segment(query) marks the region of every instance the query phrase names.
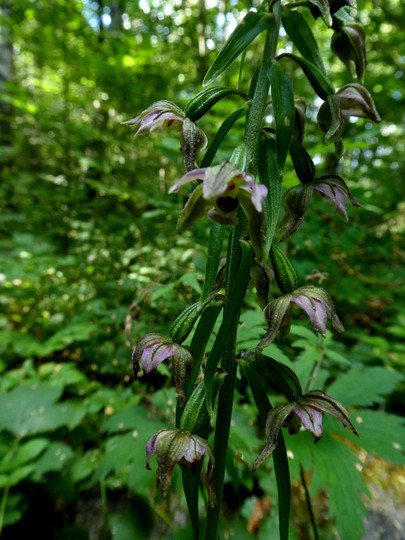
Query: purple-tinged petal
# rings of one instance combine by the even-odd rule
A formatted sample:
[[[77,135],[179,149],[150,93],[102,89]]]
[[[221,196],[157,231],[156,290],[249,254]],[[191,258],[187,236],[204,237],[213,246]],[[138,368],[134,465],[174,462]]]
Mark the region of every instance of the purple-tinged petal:
[[[328,315],[331,319],[334,327],[337,331],[342,332],[345,330],[337,315],[335,309],[334,304],[330,296],[324,289],[308,285],[295,290],[295,294],[301,294],[309,297],[312,299],[320,301],[325,307]]]
[[[206,444],[203,444],[196,436],[192,436],[189,441],[183,455],[184,458],[187,462],[192,463],[199,461],[203,458],[206,452]]]
[[[295,294],[291,299],[291,301],[306,311],[311,321],[313,328],[323,336],[325,337],[326,333],[327,311],[324,304],[320,300],[306,296],[302,295],[295,296]]]
[[[343,426],[353,432],[358,438],[358,434],[354,427],[350,421],[348,412],[341,404],[340,402],[323,392],[318,390],[314,390],[306,393],[303,398],[308,405],[332,416],[336,418],[341,422]]]
[[[177,192],[182,185],[189,183],[198,179],[203,180],[205,177],[207,169],[205,168],[198,169],[194,169],[188,172],[177,181],[169,190],[169,194]]]
[[[156,446],[155,444],[158,434],[159,433],[155,434],[147,441],[146,446],[146,453],[147,457],[146,461],[145,466],[148,470],[152,470],[151,469],[149,465],[149,462],[152,456],[155,451]]]
[[[242,188],[242,189],[250,191],[252,203],[256,210],[261,213],[263,210],[263,203],[267,196],[268,190],[266,186],[262,184],[258,184],[253,180],[247,182],[246,188]]]
[[[305,400],[302,400],[294,409],[293,411],[298,417],[301,421],[303,427],[312,433],[315,437],[317,439],[321,438],[323,433],[322,426],[322,412],[308,405]]]
[[[326,184],[314,184],[314,189],[316,190],[329,199],[334,205],[338,214],[346,221],[348,221],[347,211],[347,207],[348,203],[347,196],[342,189],[336,186],[329,185],[325,183]]]
[[[161,344],[157,344],[146,348],[143,352],[141,358],[141,365],[144,372],[148,374],[156,370],[160,364],[166,359],[174,355],[174,350],[173,345]]]
[[[226,196],[231,196],[237,193],[237,184],[240,184],[240,179],[243,179],[243,173],[234,167],[227,161],[226,161],[216,166],[207,168],[204,184],[203,195],[206,200],[214,200],[221,196],[228,195]]]

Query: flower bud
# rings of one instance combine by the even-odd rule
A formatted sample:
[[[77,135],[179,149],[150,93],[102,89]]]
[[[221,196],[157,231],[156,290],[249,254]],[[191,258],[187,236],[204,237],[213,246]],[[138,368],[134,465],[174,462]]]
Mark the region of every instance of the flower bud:
[[[352,74],[354,65],[357,76],[360,81],[362,80],[367,62],[366,60],[365,41],[365,34],[363,26],[359,23],[354,21],[345,24],[334,32],[331,42],[331,49],[340,59],[344,63],[351,74]]]

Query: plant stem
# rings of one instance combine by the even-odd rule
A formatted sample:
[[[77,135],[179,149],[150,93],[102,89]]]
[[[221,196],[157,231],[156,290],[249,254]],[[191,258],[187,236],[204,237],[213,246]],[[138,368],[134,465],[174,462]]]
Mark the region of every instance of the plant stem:
[[[235,358],[236,340],[241,306],[245,296],[250,274],[251,256],[251,250],[249,250],[250,257],[247,265],[241,265],[241,248],[239,240],[244,233],[246,222],[240,213],[240,223],[233,231],[230,237],[228,245],[226,289],[228,299],[233,285],[238,288],[239,301],[237,306],[231,310],[225,306],[224,317],[228,317],[232,320],[223,351],[221,366],[226,375],[218,395],[218,410],[216,418],[216,425],[214,445],[215,467],[214,479],[217,504],[213,507],[208,507],[205,534],[206,540],[216,540],[218,524],[221,507],[229,434],[232,412],[237,365]]]
[[[205,535],[205,540],[215,540],[217,536],[219,517],[221,509],[225,470],[237,368],[236,358],[236,341],[240,310],[246,291],[249,278],[250,264],[246,275],[240,276],[238,272],[241,258],[241,251],[240,240],[245,231],[246,221],[235,228],[229,239],[228,248],[226,289],[227,299],[238,273],[238,281],[237,286],[244,288],[238,308],[232,314],[225,308],[224,317],[233,317],[233,322],[224,347],[221,366],[226,375],[225,379],[219,391],[214,447],[215,465],[215,488],[217,503],[215,507],[208,508]],[[246,125],[245,140],[246,154],[244,168],[249,173],[256,174],[258,169],[260,134],[269,91],[268,71],[276,51],[280,22],[280,11],[279,0],[272,7],[273,15],[266,33],[264,49],[256,88]]]
[[[3,497],[2,495],[0,506],[0,535],[1,537],[4,520],[6,506],[8,497],[9,489],[9,485],[6,484],[4,488]]]
[[[256,175],[258,166],[260,137],[264,114],[266,107],[270,84],[268,76],[268,71],[275,56],[278,40],[280,24],[280,4],[277,0],[271,7],[274,16],[269,23],[269,27],[266,32],[265,42],[259,74],[256,89],[253,98],[247,121],[245,136],[246,157],[245,158],[245,170],[250,173]]]

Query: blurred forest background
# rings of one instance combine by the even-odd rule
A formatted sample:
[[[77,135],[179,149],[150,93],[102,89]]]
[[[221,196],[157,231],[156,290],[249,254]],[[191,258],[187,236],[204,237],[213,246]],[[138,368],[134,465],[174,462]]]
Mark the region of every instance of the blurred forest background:
[[[178,237],[174,227],[184,199],[166,192],[184,170],[177,140],[167,132],[134,139],[131,130],[120,123],[135,116],[154,101],[168,98],[183,108],[188,98],[199,89],[205,72],[232,29],[254,2],[230,0],[31,0],[2,0],[0,54],[0,371],[0,526],[4,538],[58,539],[133,538],[190,538],[180,487],[181,474],[175,471],[172,489],[166,501],[157,493],[155,473],[144,470],[146,439],[174,420],[175,397],[168,368],[134,382],[130,366],[131,348],[146,332],[165,332],[182,309],[198,297],[204,271],[208,222],[203,220],[192,230]],[[378,125],[360,119],[346,124],[344,160],[335,163],[332,146],[325,147],[315,121],[319,102],[297,67],[291,66],[296,94],[306,97],[308,122],[305,142],[319,170],[342,174],[362,208],[350,208],[350,221],[346,225],[323,200],[314,200],[302,226],[289,248],[302,283],[322,283],[334,300],[346,333],[319,340],[298,313],[290,338],[271,346],[268,353],[292,366],[303,380],[316,370],[316,388],[324,388],[348,407],[360,433],[359,446],[335,443],[344,437],[332,419],[324,422],[335,430],[314,447],[306,432],[287,440],[294,482],[291,538],[312,538],[300,474],[305,471],[322,537],[354,540],[364,534],[362,516],[378,493],[399,509],[405,502],[405,382],[405,204],[404,200],[405,152],[405,7],[402,0],[359,0],[359,18],[366,28],[368,64],[364,84],[371,92],[383,121]],[[252,478],[248,467],[265,443],[248,391],[240,384],[226,481],[224,537],[277,539],[275,484],[271,461]],[[241,347],[256,346],[265,328],[253,296],[247,303],[240,330]],[[344,66],[330,54],[330,31],[319,21],[310,22],[319,39],[336,88],[352,81]],[[236,97],[222,102],[200,124],[211,138],[224,118],[241,104]],[[260,37],[248,51],[242,83],[247,88],[260,50]],[[243,121],[238,124],[215,159],[218,164],[242,139]],[[239,72],[233,68],[223,76],[223,84],[236,86]],[[287,164],[286,188],[296,183],[291,164]]]

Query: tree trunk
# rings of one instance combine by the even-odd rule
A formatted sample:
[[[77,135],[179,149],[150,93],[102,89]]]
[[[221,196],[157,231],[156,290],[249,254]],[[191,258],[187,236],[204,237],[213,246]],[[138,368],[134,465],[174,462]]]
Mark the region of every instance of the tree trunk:
[[[0,143],[1,151],[3,166],[9,164],[11,158],[12,136],[12,106],[10,102],[1,95],[11,95],[7,87],[13,80],[13,49],[11,25],[12,0],[3,0],[1,7],[0,48]]]

